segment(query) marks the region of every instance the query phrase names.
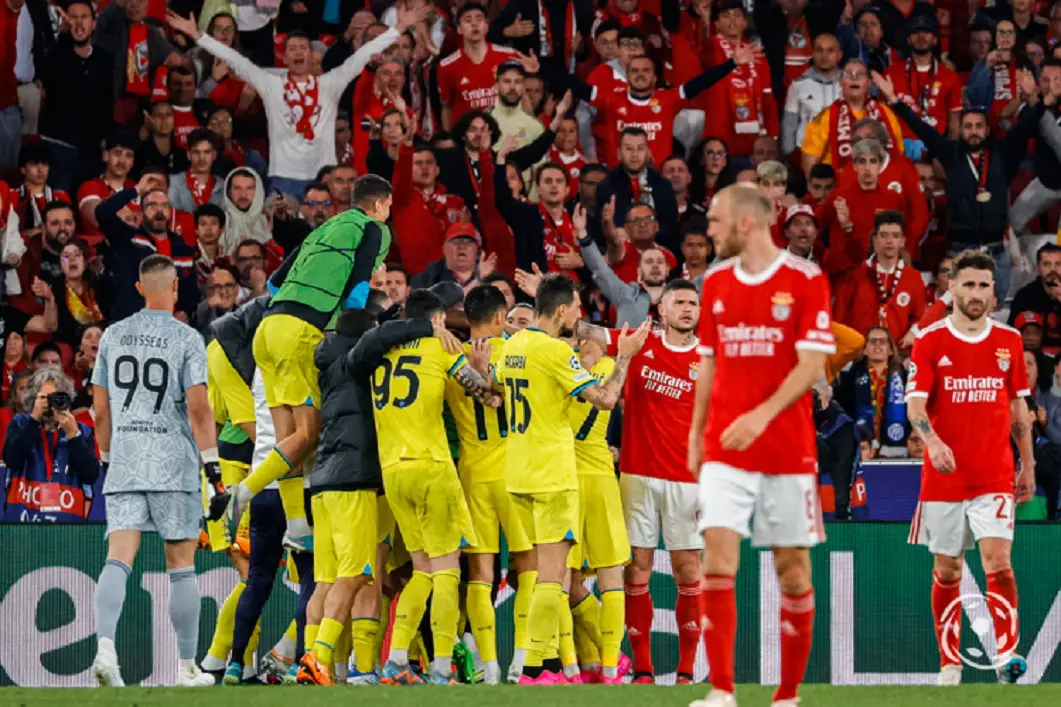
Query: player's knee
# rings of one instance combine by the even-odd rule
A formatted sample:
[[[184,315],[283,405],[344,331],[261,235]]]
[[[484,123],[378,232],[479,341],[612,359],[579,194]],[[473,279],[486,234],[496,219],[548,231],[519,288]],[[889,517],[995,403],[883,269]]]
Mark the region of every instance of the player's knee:
[[[700,555],[698,551],[676,551],[671,553],[672,571],[675,579],[678,584],[690,584],[698,581],[703,574],[700,559]]]
[[[963,568],[963,561],[961,557],[955,558],[938,554],[934,556],[934,572],[940,581],[948,583],[960,580],[962,576]],[[984,563],[986,568],[987,561],[984,556]]]
[[[990,574],[1011,569],[1011,556],[1008,544],[1003,544],[988,546],[982,544],[980,553],[982,562],[985,573]]]
[[[808,551],[802,548],[783,548],[775,551],[775,566],[782,592],[786,594],[799,594],[804,592],[812,586],[811,569]]]

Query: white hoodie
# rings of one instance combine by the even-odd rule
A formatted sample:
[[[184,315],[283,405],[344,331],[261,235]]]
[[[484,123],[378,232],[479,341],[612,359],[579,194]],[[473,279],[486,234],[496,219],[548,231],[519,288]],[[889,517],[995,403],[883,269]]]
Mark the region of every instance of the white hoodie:
[[[802,144],[806,126],[823,110],[837,100],[842,95],[839,82],[841,73],[838,68],[832,78],[824,77],[813,65],[798,79],[792,83],[788,90],[782,124],[781,139],[781,151],[783,155],[788,155]]]

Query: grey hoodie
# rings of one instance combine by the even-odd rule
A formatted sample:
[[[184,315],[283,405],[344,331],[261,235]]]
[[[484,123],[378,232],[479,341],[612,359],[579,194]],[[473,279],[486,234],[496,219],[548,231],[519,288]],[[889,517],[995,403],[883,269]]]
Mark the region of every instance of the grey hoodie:
[[[251,239],[264,244],[273,237],[267,219],[263,212],[265,201],[265,191],[263,182],[255,171],[244,167],[239,167],[230,172],[224,181],[223,200],[223,207],[226,213],[226,225],[221,237],[220,252],[226,255],[232,255],[241,241]],[[233,176],[239,174],[247,174],[254,177],[257,186],[251,205],[247,211],[242,211],[229,198],[229,186]]]
[[[782,123],[781,136],[781,150],[783,155],[788,155],[802,144],[806,125],[812,121],[819,113],[838,99],[841,95],[840,82],[841,71],[837,68],[831,78],[824,76],[812,65],[800,78],[793,82],[788,91]]]

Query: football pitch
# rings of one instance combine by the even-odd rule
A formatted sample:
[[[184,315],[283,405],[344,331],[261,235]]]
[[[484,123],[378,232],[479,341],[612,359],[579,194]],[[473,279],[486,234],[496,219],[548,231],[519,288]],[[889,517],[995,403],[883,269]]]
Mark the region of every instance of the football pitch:
[[[605,700],[607,707],[685,707],[692,700],[702,698],[708,688],[704,685],[682,686],[561,686],[534,688],[507,686],[480,686],[357,687],[339,686],[330,688],[252,687],[197,689],[127,687],[118,689],[34,688],[0,688],[0,703],[6,707],[33,707],[58,705],[82,707],[202,707],[213,705],[251,704],[255,707],[289,707],[297,701],[309,707],[346,707],[354,701],[367,698],[373,706],[418,707],[428,702],[433,707],[467,707],[481,705],[492,707],[581,707]],[[1061,704],[1061,684],[1043,684],[1033,686],[969,685],[953,688],[917,687],[835,687],[827,685],[808,685],[801,689],[801,703],[806,707],[939,707],[954,705],[962,707],[995,707],[999,704],[1011,703],[1025,707],[1055,707]],[[737,697],[742,707],[769,707],[773,688],[754,685],[738,686]]]

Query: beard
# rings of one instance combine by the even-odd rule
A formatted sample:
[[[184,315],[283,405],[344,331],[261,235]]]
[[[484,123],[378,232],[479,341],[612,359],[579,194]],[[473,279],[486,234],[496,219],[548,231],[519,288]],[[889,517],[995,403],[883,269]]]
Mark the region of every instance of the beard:
[[[559,328],[558,335],[561,338],[570,338],[574,336],[575,331],[574,326],[569,326],[565,324],[561,324]]]
[[[716,241],[716,254],[719,259],[726,259],[738,255],[741,249],[737,236],[735,223],[720,243]]]
[[[687,326],[681,323],[673,324],[668,322],[667,326],[673,331],[679,334],[685,335],[694,332],[698,326],[695,323]]]
[[[653,280],[643,276],[642,281],[646,287],[659,287],[664,285],[666,281],[665,278],[657,279]]]
[[[522,95],[517,95],[514,99],[504,94],[499,93],[498,97],[502,104],[510,108],[514,108],[520,105],[522,99]]]
[[[961,312],[965,316],[972,321],[978,321],[987,315],[988,309],[986,303],[967,301],[960,301],[955,297],[955,305]],[[980,312],[974,312],[972,307],[980,307]]]
[[[169,219],[158,215],[146,221],[144,225],[147,232],[152,235],[163,235],[167,233]]]
[[[54,252],[59,253],[65,245],[71,239],[71,234],[66,234],[61,232],[58,234],[53,234],[45,233],[44,238],[45,244]]]

